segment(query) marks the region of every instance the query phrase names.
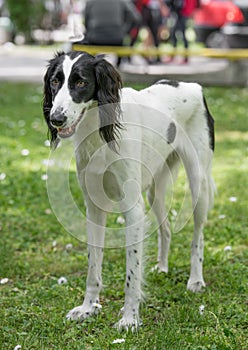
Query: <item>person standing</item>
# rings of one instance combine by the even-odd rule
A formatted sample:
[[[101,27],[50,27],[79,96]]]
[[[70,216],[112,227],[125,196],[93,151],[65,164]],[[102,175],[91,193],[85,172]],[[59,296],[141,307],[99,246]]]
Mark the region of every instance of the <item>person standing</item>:
[[[95,45],[123,46],[126,35],[130,32],[131,28],[139,24],[141,20],[140,16],[132,2],[128,0],[87,0],[84,13],[85,23],[85,37],[79,44]],[[120,56],[118,58],[117,66],[120,64]]]
[[[193,11],[197,8],[198,0],[165,0],[165,1],[167,5],[170,9],[171,13],[174,18],[175,22],[171,30],[171,38],[173,47],[176,48],[178,43],[177,34],[179,32],[181,32],[182,36],[182,38],[185,50],[187,50],[189,45],[188,46],[188,41],[186,35],[186,31],[188,18],[192,15]],[[182,62],[183,63],[187,63],[188,61],[188,56],[185,56]],[[174,56],[172,56],[166,61],[168,62],[172,61],[174,58]]]
[[[134,3],[138,11],[142,17],[142,22],[140,27],[139,27],[133,28],[130,34],[131,38],[131,42],[130,45],[133,46],[137,39],[139,31],[142,26],[147,28],[149,30],[148,41],[150,45],[148,46],[154,45],[157,49],[160,43],[159,34],[159,30],[163,22],[162,21],[163,17],[168,15],[169,11],[163,0],[133,0],[133,4]],[[157,61],[159,62],[161,58],[157,57]],[[148,62],[150,61],[148,58]]]

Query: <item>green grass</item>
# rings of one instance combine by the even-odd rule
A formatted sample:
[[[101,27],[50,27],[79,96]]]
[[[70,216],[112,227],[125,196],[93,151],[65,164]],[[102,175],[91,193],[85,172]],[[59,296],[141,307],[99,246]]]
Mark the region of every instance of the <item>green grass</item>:
[[[0,152],[0,174],[7,174],[0,182],[0,232],[1,236],[0,255],[0,279],[9,278],[8,283],[0,285],[0,349],[13,349],[19,343],[23,349],[137,349],[152,350],[219,349],[248,349],[247,323],[247,274],[248,200],[247,196],[248,180],[248,126],[247,111],[248,89],[228,88],[206,88],[205,92],[210,108],[216,120],[216,148],[213,171],[218,189],[218,194],[205,231],[205,257],[204,268],[207,287],[205,293],[195,294],[186,291],[186,284],[189,272],[189,256],[193,225],[191,221],[180,233],[173,236],[170,258],[170,271],[168,276],[149,272],[156,262],[156,235],[152,234],[146,244],[145,285],[146,301],[141,310],[143,325],[138,333],[119,333],[112,327],[118,319],[118,313],[123,304],[124,292],[125,253],[123,249],[106,249],[103,267],[104,288],[101,297],[102,313],[95,318],[91,318],[81,324],[65,321],[66,312],[83,301],[87,268],[87,250],[85,245],[68,234],[49,211],[50,206],[48,200],[45,181],[40,178],[47,172],[43,160],[49,157],[49,149],[43,145],[46,138],[46,127],[41,113],[42,87],[35,85],[0,83],[0,127],[1,131]],[[59,285],[56,280],[63,275],[69,280],[67,284]],[[126,343],[112,344],[116,338],[124,338]],[[199,312],[199,305],[206,306],[202,316]],[[29,149],[29,155],[23,156],[22,149]],[[178,199],[183,184],[178,183]],[[65,247],[69,242],[74,246],[68,251]],[[230,202],[229,197],[237,197],[237,202]],[[76,194],[80,202],[80,191],[73,189]],[[225,246],[231,246],[232,250],[224,251]],[[177,196],[174,205],[178,205]],[[218,217],[225,214],[223,220]]]

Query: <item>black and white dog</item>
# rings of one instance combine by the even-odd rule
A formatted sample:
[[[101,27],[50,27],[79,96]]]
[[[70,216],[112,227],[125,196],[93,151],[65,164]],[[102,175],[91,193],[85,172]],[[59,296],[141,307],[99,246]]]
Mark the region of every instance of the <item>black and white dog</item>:
[[[125,300],[122,317],[117,324],[118,329],[137,329],[140,323],[139,316],[139,306],[142,299],[142,249],[145,231],[144,199],[141,192],[147,191],[148,199],[157,219],[159,243],[157,270],[163,272],[168,272],[168,254],[171,237],[164,201],[166,191],[171,184],[177,173],[178,166],[181,160],[185,167],[191,191],[194,222],[194,232],[191,250],[191,271],[186,289],[195,292],[200,291],[205,286],[202,269],[203,261],[203,228],[209,210],[213,204],[214,190],[214,183],[211,176],[211,166],[214,148],[214,122],[207,107],[201,88],[198,84],[163,80],[141,91],[122,87],[120,76],[113,66],[100,56],[95,57],[83,52],[59,53],[50,61],[44,79],[44,115],[50,132],[52,145],[56,146],[60,139],[71,137],[75,147],[78,178],[83,191],[87,209],[87,224],[89,261],[86,292],[83,304],[68,312],[67,319],[82,320],[100,311],[99,296],[102,285],[101,269],[103,253],[106,214],[111,211],[111,205],[118,203],[120,210],[124,215],[126,223],[126,267]]]

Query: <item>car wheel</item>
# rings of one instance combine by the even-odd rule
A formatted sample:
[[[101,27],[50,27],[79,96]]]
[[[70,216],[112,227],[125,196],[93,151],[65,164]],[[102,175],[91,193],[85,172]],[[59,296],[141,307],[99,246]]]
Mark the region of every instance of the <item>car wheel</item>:
[[[215,31],[209,35],[206,40],[206,46],[210,48],[229,48],[228,42],[225,35],[222,33],[218,31]]]

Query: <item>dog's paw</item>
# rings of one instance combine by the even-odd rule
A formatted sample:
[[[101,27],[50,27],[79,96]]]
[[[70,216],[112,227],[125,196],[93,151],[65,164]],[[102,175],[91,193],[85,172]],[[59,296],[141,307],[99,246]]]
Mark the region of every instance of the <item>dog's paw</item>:
[[[102,306],[101,305],[97,303],[93,303],[91,306],[87,307],[86,307],[83,305],[76,307],[69,311],[66,316],[67,320],[80,321],[82,321],[87,318],[93,315],[97,315],[101,310]]]
[[[127,331],[131,330],[131,332],[133,332],[138,331],[139,327],[143,324],[139,321],[139,317],[135,317],[133,316],[129,317],[125,317],[123,316],[114,326],[119,332],[125,330],[123,331]]]
[[[191,291],[195,293],[196,292],[198,292],[202,291],[205,286],[206,286],[204,281],[203,280],[197,281],[192,281],[189,279],[187,286],[187,290]]]

